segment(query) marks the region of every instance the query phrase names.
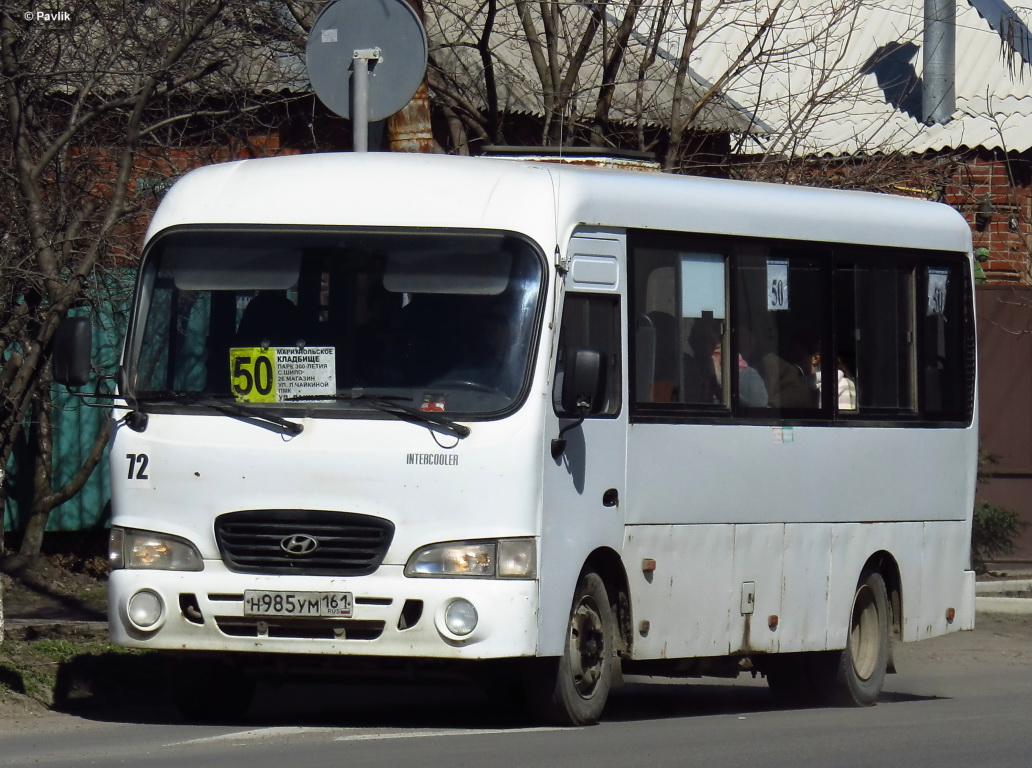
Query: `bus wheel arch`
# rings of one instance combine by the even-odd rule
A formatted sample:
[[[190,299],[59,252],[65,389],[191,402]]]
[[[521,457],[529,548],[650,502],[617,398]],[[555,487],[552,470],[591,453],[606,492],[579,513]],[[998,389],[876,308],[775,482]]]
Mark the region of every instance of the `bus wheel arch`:
[[[830,653],[827,658],[830,663],[825,672],[824,694],[829,703],[851,706],[870,706],[875,704],[881,692],[889,665],[893,621],[887,580],[884,575],[886,559],[879,553],[868,560],[857,583],[848,613],[848,629],[846,647],[840,651]]]
[[[620,679],[619,657],[629,649],[629,607],[625,576],[617,555],[609,550],[597,550],[585,563],[579,574],[566,626],[562,656],[530,659],[524,679],[527,701],[533,713],[547,722],[559,725],[591,725],[600,718],[611,689]]]
[[[581,571],[581,575],[590,570],[598,574],[602,579],[608,594],[615,625],[615,634],[614,641],[616,654],[621,658],[629,658],[633,642],[633,630],[628,581],[619,553],[604,547],[595,550],[587,559]]]
[[[891,674],[895,673],[892,649],[893,643],[902,641],[903,609],[902,580],[898,563],[893,555],[884,549],[870,556],[861,572],[877,571],[882,577],[885,583],[888,599],[890,644],[888,651],[887,671]]]

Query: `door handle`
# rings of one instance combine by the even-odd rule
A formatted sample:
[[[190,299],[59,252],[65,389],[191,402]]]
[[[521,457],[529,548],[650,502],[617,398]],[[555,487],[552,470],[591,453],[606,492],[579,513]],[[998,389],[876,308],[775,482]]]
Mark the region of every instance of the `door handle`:
[[[619,505],[619,494],[618,490],[614,488],[610,488],[603,493],[602,500],[603,506],[608,507],[613,507]]]

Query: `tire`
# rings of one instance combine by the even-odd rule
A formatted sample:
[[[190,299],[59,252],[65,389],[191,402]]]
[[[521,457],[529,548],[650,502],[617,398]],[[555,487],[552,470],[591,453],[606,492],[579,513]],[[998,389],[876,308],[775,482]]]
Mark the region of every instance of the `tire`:
[[[583,574],[578,584],[571,609],[562,656],[555,659],[533,659],[526,678],[528,703],[534,715],[549,723],[566,726],[594,725],[600,717],[612,686],[614,671],[614,631],[612,610],[604,583],[598,574],[590,571]]]
[[[862,577],[852,603],[846,649],[833,654],[834,666],[828,669],[826,692],[829,703],[847,706],[870,706],[876,703],[884,684],[889,656],[889,611],[886,585],[880,573],[872,572]]]
[[[198,659],[176,658],[169,661],[168,674],[176,707],[186,721],[196,723],[236,723],[243,719],[252,701],[255,685],[254,680],[232,666],[214,659]]]

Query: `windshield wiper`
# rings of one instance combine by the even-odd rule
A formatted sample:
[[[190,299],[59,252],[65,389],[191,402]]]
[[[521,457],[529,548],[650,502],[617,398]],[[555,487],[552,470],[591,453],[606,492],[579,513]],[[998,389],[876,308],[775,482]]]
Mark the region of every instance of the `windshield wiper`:
[[[304,425],[235,402],[218,400],[215,396],[199,393],[161,392],[136,398],[136,402],[152,403],[169,402],[206,407],[237,419],[285,434],[296,435],[303,431]]]
[[[301,395],[285,398],[285,402],[329,400],[358,401],[369,404],[382,412],[390,413],[412,421],[439,426],[458,438],[466,438],[471,432],[470,428],[455,421],[439,412],[423,411],[415,407],[398,402],[402,400],[412,401],[411,397],[395,395],[365,393],[361,388],[355,388],[350,391],[335,394]]]

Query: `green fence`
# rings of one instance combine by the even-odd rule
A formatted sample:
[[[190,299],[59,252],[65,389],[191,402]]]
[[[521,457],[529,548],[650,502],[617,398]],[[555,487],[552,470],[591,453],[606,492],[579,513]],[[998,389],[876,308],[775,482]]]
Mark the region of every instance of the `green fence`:
[[[129,303],[135,272],[131,270],[119,270],[98,275],[90,292],[90,307],[73,310],[72,314],[88,314],[92,319],[94,377],[81,393],[92,394],[99,387],[101,392],[113,392],[112,376],[116,368],[127,319]],[[59,384],[52,387],[53,403],[53,482],[56,489],[65,484],[82,466],[104,421],[110,417],[110,399],[85,398],[86,402],[95,403],[103,407],[91,407]],[[109,522],[110,492],[107,452],[94,471],[80,493],[51,512],[46,530],[59,531],[78,531],[106,526]],[[33,427],[31,413],[7,468],[8,499],[4,510],[4,531],[20,532],[27,521],[33,501],[33,478],[35,450],[31,438]]]

